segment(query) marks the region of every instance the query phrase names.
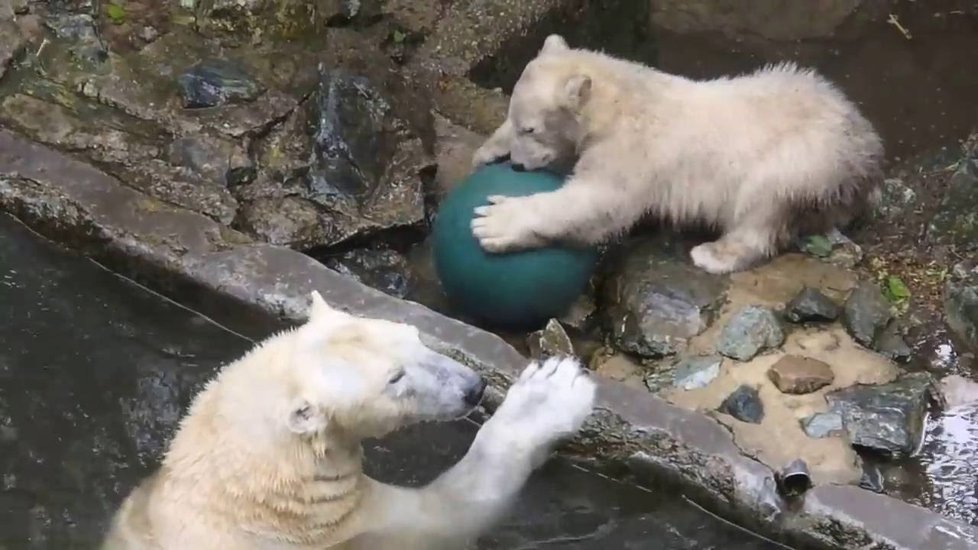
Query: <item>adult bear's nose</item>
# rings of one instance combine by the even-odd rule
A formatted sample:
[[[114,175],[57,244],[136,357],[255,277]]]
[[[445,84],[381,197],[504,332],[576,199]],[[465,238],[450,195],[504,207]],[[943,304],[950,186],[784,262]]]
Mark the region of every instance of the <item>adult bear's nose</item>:
[[[487,384],[484,380],[480,378],[477,383],[469,387],[464,396],[464,400],[468,405],[475,406],[481,402]]]

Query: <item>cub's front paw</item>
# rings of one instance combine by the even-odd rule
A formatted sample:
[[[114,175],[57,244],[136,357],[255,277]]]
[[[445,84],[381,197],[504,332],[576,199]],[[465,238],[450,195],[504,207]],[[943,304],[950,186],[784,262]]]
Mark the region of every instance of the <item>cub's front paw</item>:
[[[493,417],[508,434],[529,445],[545,446],[562,438],[571,436],[579,430],[592,411],[595,395],[595,384],[575,358],[550,358],[542,364],[534,362],[529,365],[510,389],[504,401]]]
[[[534,213],[525,207],[526,202],[519,197],[489,196],[489,205],[477,207],[471,225],[473,234],[478,240],[483,249],[489,252],[497,253],[540,246],[544,243],[536,237],[530,225],[534,219]]]
[[[474,152],[471,163],[474,170],[482,166],[494,163],[504,158],[509,155],[509,151],[506,149],[487,141]]]

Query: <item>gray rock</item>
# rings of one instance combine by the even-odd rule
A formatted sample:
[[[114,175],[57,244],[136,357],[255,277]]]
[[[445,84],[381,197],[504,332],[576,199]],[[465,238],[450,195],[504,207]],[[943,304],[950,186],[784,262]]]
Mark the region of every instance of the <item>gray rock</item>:
[[[705,387],[718,377],[723,358],[717,354],[709,356],[702,356],[688,357],[681,360],[674,366],[673,379],[674,385],[685,390],[697,389]]]
[[[725,399],[717,409],[719,412],[727,414],[742,422],[760,424],[764,417],[764,411],[763,404],[760,399],[757,389],[747,385],[741,385]]]
[[[71,43],[71,54],[78,60],[86,64],[97,65],[105,62],[108,58],[108,49],[105,43],[101,38],[97,29],[95,21],[90,14],[77,14],[59,13],[52,15],[45,20],[45,24],[53,33],[56,37]]]
[[[973,350],[978,351],[978,265],[973,261],[958,263],[953,269],[951,275],[945,285],[944,294],[944,309],[948,325],[958,338],[968,347]]]
[[[0,17],[0,79],[4,76],[11,63],[23,50],[26,40],[15,24],[12,20]]]
[[[842,417],[839,413],[833,412],[828,412],[824,413],[816,413],[807,417],[801,421],[802,427],[808,437],[813,438],[821,438],[828,437],[843,432],[843,422]]]
[[[833,300],[817,289],[805,286],[787,305],[785,311],[785,316],[789,321],[797,323],[812,321],[833,321],[838,317],[840,308]]]
[[[609,327],[613,343],[620,349],[648,358],[658,358],[674,354],[685,349],[689,339],[701,333],[712,323],[715,314],[725,297],[726,279],[708,274],[690,265],[663,239],[644,239],[633,242],[622,251],[603,287],[605,321]]]
[[[354,237],[390,230],[422,226],[425,218],[422,175],[434,167],[432,157],[413,127],[394,107],[394,100],[367,79],[321,68],[319,89],[301,110],[257,147],[261,174],[255,182],[236,190],[236,195],[243,204],[240,227],[268,242],[303,249],[337,244]],[[301,217],[292,221],[283,220],[278,207],[284,203],[302,213]],[[427,109],[426,105],[413,105],[419,109]]]
[[[873,343],[873,348],[881,354],[894,361],[904,363],[909,361],[912,356],[912,350],[905,340],[897,320],[892,320],[881,332]]]
[[[960,163],[958,168],[952,176],[947,190],[938,210],[930,221],[927,232],[928,240],[936,244],[952,245],[963,252],[973,252],[978,250],[978,158],[965,157]]]
[[[400,298],[407,296],[411,289],[413,277],[405,257],[391,249],[355,249],[336,256],[331,256],[323,259],[324,264],[342,274],[349,276],[362,283],[373,288],[380,290],[386,294]]]
[[[177,79],[180,89],[184,107],[189,109],[215,107],[231,103],[253,101],[264,91],[262,86],[238,64],[226,59],[208,59],[196,63],[181,74]]]
[[[785,336],[777,317],[770,309],[758,306],[747,306],[732,316],[721,332],[717,346],[717,351],[723,355],[742,361],[748,361],[762,351],[779,346],[784,342]]]
[[[890,304],[886,299],[877,285],[869,282],[863,282],[852,291],[844,306],[843,324],[854,339],[865,347],[872,347],[875,340],[893,317]]]
[[[916,192],[899,178],[886,178],[882,187],[881,199],[877,205],[874,214],[878,218],[884,220],[896,220],[908,213],[916,201]]]
[[[853,386],[826,395],[831,411],[837,413],[842,417],[844,428],[850,441],[854,446],[866,448],[885,454],[906,456],[912,453],[921,441],[928,404],[936,395],[931,378],[925,373],[914,373],[892,383],[876,386]]]
[[[238,205],[227,186],[231,177],[246,177],[252,166],[243,146],[227,140],[202,134],[193,137],[177,138],[168,144],[166,135],[154,133],[148,129],[134,124],[123,115],[110,111],[98,110],[99,118],[81,118],[62,106],[22,94],[14,94],[0,101],[0,121],[37,141],[76,152],[97,163],[126,184],[170,204],[180,206],[206,215],[225,224],[231,223]]]
[[[532,333],[528,336],[527,341],[531,356],[535,359],[543,359],[553,356],[570,356],[574,355],[574,349],[573,344],[560,322],[551,318],[543,329]]]
[[[585,331],[589,329],[596,312],[596,306],[590,292],[580,295],[570,307],[570,309],[558,320],[564,325],[580,331]]]

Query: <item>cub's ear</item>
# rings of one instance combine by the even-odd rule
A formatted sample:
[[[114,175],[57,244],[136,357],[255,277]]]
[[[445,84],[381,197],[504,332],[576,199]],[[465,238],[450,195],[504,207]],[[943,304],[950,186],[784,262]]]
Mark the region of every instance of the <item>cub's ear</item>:
[[[562,103],[567,107],[575,111],[580,109],[585,105],[590,97],[592,84],[591,77],[584,75],[578,74],[569,77],[564,84],[562,92]]]
[[[319,408],[313,405],[304,399],[296,399],[291,405],[288,410],[287,425],[290,431],[298,435],[310,435],[322,432],[328,426],[328,419],[326,413]]]
[[[312,291],[310,294],[310,305],[307,316],[310,321],[317,321],[329,318],[343,315],[343,313],[333,308],[327,304],[318,291]]]
[[[540,52],[542,54],[555,53],[568,50],[569,48],[568,44],[562,36],[555,34],[551,34],[545,39],[544,44]]]

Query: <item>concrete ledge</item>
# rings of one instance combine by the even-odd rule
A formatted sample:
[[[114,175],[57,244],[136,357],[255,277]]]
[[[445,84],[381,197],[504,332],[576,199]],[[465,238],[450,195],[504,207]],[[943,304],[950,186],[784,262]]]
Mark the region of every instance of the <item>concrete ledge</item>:
[[[470,363],[487,377],[493,388],[490,409],[527,360],[498,337],[409,302],[391,297],[343,277],[297,251],[258,243],[203,216],[158,202],[129,188],[91,166],[0,129],[0,206],[49,238],[77,248],[116,269],[170,295],[193,302],[193,306],[234,326],[233,318],[241,315],[268,316],[294,321],[301,318],[309,290],[317,289],[330,303],[357,314],[407,322],[419,327],[431,344]],[[642,391],[600,380],[599,412],[567,450],[594,466],[608,470],[626,468],[642,482],[650,484],[674,483],[700,505],[771,537],[806,548],[854,548],[961,550],[978,547],[978,529],[946,519],[927,510],[853,487],[820,487],[808,493],[803,502],[784,502],[777,496],[772,471],[740,453],[727,430],[709,417],[677,408]]]

